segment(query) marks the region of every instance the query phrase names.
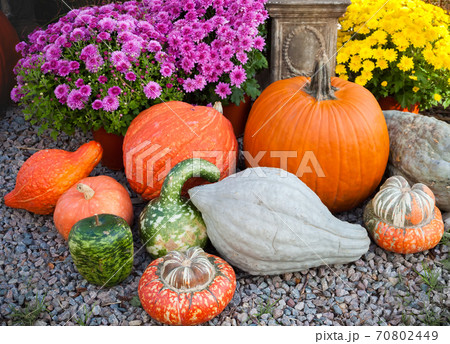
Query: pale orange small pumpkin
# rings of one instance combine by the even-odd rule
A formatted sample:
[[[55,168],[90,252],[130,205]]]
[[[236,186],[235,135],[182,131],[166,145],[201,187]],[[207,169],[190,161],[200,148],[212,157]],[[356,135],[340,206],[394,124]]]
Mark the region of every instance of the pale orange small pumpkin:
[[[440,211],[435,205],[435,198],[433,193],[425,184],[417,183],[411,187],[405,178],[401,176],[394,176],[387,179],[376,195],[367,205],[364,212],[364,223],[370,235],[377,244],[384,249],[393,252],[407,254],[420,252],[432,248],[438,244],[444,233],[444,226]]]
[[[81,180],[73,186],[58,199],[54,213],[54,222],[55,226],[61,235],[67,240],[71,229],[75,223],[82,219],[98,214],[113,214],[124,218],[131,227],[133,220],[133,210],[130,197],[126,189],[112,177],[106,176],[97,176],[95,177],[88,177]]]

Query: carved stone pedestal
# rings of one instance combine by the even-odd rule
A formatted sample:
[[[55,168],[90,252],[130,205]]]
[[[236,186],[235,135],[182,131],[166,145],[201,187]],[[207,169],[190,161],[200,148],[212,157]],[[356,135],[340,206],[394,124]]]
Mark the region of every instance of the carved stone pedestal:
[[[311,76],[313,67],[314,58],[318,49],[322,46],[330,59],[331,70],[334,71],[335,61],[338,18],[344,14],[351,0],[269,0],[267,4],[268,11],[272,20],[271,33],[270,82],[299,75]]]

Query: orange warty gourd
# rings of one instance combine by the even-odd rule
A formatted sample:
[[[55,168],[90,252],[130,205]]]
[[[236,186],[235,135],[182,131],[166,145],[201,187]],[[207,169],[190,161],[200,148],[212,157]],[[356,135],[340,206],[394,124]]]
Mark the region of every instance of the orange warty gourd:
[[[75,223],[82,219],[99,214],[111,214],[119,216],[126,220],[131,227],[134,218],[132,203],[129,195],[126,189],[112,177],[101,175],[102,176],[88,177],[80,180],[65,192],[58,200],[53,216],[55,226],[61,235],[67,240],[71,229]]]
[[[237,152],[237,141],[231,124],[222,114],[212,107],[196,106],[177,101],[171,101],[153,106],[142,112],[133,120],[126,133],[123,146],[125,173],[130,186],[145,199],[156,198],[160,193],[165,177],[176,164],[184,160],[192,158],[202,158],[216,165],[221,173],[221,179],[235,172]],[[186,183],[184,190],[204,182],[203,178],[193,178]]]
[[[81,179],[87,177],[100,160],[102,155],[102,149],[99,143],[93,141],[83,144],[76,152],[69,152],[58,149],[48,149],[39,151],[34,154],[23,164],[18,173],[14,190],[9,193],[4,197],[5,205],[10,207],[24,209],[39,214],[51,214],[53,211],[60,196],[74,184]]]
[[[384,173],[388,159],[389,149],[389,140],[386,123],[381,109],[373,95],[362,86],[334,77],[330,78],[326,57],[323,53],[317,58],[312,79],[301,76],[275,82],[265,89],[252,107],[244,134],[244,149],[252,157],[247,159],[247,165],[252,167],[256,165],[282,168],[296,175],[319,196],[322,202],[333,212],[348,210],[358,205],[368,197],[379,184]]]
[[[436,246],[442,238],[444,231],[444,225],[440,211],[435,204],[435,197],[432,191],[425,185],[421,183],[414,184],[412,188],[403,176],[394,176],[387,179],[373,199],[367,205],[364,211],[364,223],[370,235],[377,244],[384,249],[393,252],[407,254],[415,253],[430,249]]]

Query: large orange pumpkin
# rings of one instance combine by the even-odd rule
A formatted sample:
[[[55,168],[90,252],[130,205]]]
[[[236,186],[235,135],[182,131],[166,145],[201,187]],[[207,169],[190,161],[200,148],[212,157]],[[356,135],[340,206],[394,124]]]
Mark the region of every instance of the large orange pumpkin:
[[[126,133],[123,146],[123,156],[126,176],[131,187],[145,199],[150,199],[158,196],[165,178],[171,168],[181,161],[192,158],[202,158],[213,163],[220,169],[221,179],[235,172],[237,152],[237,141],[231,124],[222,114],[212,107],[196,106],[177,101],[171,101],[153,106],[142,112],[133,120]],[[206,183],[200,178],[186,182],[185,190],[200,183]]]
[[[435,197],[433,193],[426,185],[419,183],[415,184],[411,187],[405,178],[401,176],[394,176],[387,179],[373,199],[369,202],[364,211],[364,223],[370,235],[378,245],[386,250],[399,253],[407,254],[420,252],[434,247],[438,244],[444,233],[444,225],[440,211],[435,205]]]
[[[7,194],[4,198],[5,205],[10,207],[24,209],[39,214],[48,214],[52,213],[60,196],[79,180],[88,176],[93,169],[100,161],[102,154],[102,147],[96,140],[91,142],[84,144],[75,152],[70,152],[58,149],[48,149],[39,151],[32,155],[22,166],[17,174],[16,183],[14,190]]]
[[[131,227],[133,220],[133,209],[130,197],[126,189],[112,177],[101,175],[102,176],[88,177],[80,180],[62,195],[58,200],[53,216],[55,226],[61,235],[67,240],[71,229],[75,223],[82,219],[98,214],[111,214],[119,216],[126,220]]]
[[[10,92],[14,85],[15,81],[13,69],[20,57],[20,55],[16,52],[15,47],[19,42],[19,38],[17,33],[4,14],[0,10],[0,105],[5,105],[9,102],[10,96]]]
[[[386,167],[389,151],[389,140],[386,123],[381,109],[373,95],[362,86],[334,77],[330,78],[325,54],[317,58],[312,79],[301,76],[275,82],[265,89],[252,107],[244,134],[244,149],[247,155],[247,165],[254,166],[280,167],[295,174],[319,196],[323,203],[333,212],[348,210],[358,205],[372,193],[380,182]]]

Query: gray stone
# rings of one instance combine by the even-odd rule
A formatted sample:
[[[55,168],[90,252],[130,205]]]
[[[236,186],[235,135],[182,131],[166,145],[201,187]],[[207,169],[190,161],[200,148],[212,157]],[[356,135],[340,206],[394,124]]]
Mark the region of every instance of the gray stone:
[[[389,175],[400,175],[406,178],[411,185],[419,182],[428,186],[434,192],[437,207],[443,211],[450,211],[450,159],[450,125],[445,122],[432,117],[420,115],[420,114],[415,115],[398,111],[383,111],[386,119],[389,134],[390,148],[388,168]]]
[[[283,314],[283,310],[279,309],[274,309],[273,314],[272,314],[274,319],[276,319],[280,318]]]

